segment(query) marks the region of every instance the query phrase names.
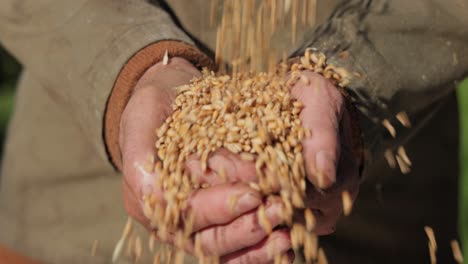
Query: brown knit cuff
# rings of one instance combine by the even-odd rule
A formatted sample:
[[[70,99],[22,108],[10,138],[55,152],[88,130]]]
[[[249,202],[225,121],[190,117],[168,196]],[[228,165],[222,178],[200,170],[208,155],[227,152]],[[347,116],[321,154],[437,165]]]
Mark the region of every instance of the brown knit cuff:
[[[186,59],[199,69],[203,67],[212,68],[214,63],[208,56],[191,45],[179,41],[171,40],[166,41],[160,41],[147,46],[136,53],[125,65],[120,72],[117,78],[107,103],[104,121],[104,138],[108,153],[111,161],[117,169],[121,170],[122,164],[119,142],[120,118],[132,94],[134,88],[137,83],[146,70],[163,59],[166,49],[170,57],[181,57]]]

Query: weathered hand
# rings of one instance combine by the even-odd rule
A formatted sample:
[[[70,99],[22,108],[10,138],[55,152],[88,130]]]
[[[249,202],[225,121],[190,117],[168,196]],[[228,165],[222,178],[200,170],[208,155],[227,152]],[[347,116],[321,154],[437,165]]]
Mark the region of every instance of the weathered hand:
[[[195,191],[189,196],[188,206],[194,214],[194,234],[200,236],[202,247],[206,254],[222,256],[223,261],[231,263],[243,263],[247,260],[257,260],[261,263],[272,260],[268,258],[268,251],[281,252],[287,251],[290,247],[288,232],[279,230],[268,237],[258,223],[255,209],[263,202],[259,193],[249,188],[242,180],[256,177],[254,165],[249,162],[243,161],[224,150],[220,150],[211,156],[208,162],[209,172],[202,173],[199,159],[195,157],[187,162],[187,167],[193,175],[199,177],[200,182],[210,183],[211,187]],[[150,229],[150,223],[143,213],[143,195],[153,193],[162,198],[162,192],[156,188],[156,174],[145,172],[145,164],[155,153],[154,145],[156,141],[155,129],[161,126],[165,120],[172,112],[171,104],[174,100],[176,95],[174,88],[187,83],[194,77],[202,75],[197,69],[184,59],[178,58],[172,58],[168,65],[157,64],[148,70],[139,81],[122,115],[119,141],[122,154],[123,166],[123,190],[125,205],[129,214]],[[281,220],[280,214],[281,206],[280,202],[270,202],[267,211],[268,218],[274,226],[279,225]],[[217,176],[225,168],[228,182],[221,182]],[[236,197],[237,201],[236,206],[231,208],[232,197]],[[188,245],[186,249],[190,252],[194,248]],[[166,234],[170,241],[172,234]]]
[[[343,210],[342,201],[342,191],[348,191],[352,200],[356,197],[359,187],[359,170],[360,158],[352,153],[353,139],[350,115],[346,109],[344,99],[340,91],[329,81],[321,75],[308,71],[302,73],[310,82],[299,81],[292,87],[292,96],[302,102],[305,106],[300,115],[303,126],[311,131],[311,136],[303,141],[305,166],[308,178],[315,188],[307,188],[307,206],[313,210],[317,219],[316,234],[323,235],[333,232],[336,224]]]
[[[205,245],[211,245],[216,248],[206,248],[208,252],[220,252],[220,247],[225,248],[230,248],[230,253],[221,255],[221,262],[233,264],[238,263],[273,263],[275,253],[288,255],[290,262],[294,260],[294,253],[290,252],[291,246],[289,230],[284,228],[275,230],[268,235],[260,225],[257,215],[257,210],[251,210],[229,223],[208,228],[199,232],[202,241],[206,241]],[[192,175],[213,186],[225,184],[226,179],[230,184],[236,184],[252,182],[257,182],[257,176],[254,162],[241,160],[238,154],[234,154],[225,149],[220,149],[213,154],[208,160],[208,168],[207,172],[202,172],[200,160],[195,157],[189,160],[187,165]],[[282,203],[279,198],[275,199],[271,198],[264,203],[267,217],[273,228],[277,227],[282,224]],[[224,178],[220,175],[225,174]]]

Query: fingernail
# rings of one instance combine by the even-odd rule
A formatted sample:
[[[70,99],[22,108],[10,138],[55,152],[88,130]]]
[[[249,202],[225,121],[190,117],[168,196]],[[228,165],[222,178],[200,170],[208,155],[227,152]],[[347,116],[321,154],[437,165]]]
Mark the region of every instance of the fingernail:
[[[252,191],[241,196],[237,202],[234,209],[236,213],[241,214],[245,212],[249,211],[257,207],[262,202],[260,197],[254,193]]]
[[[336,164],[332,154],[326,151],[321,151],[316,154],[316,165],[318,181],[319,188],[323,188],[328,187],[333,184],[336,180]]]

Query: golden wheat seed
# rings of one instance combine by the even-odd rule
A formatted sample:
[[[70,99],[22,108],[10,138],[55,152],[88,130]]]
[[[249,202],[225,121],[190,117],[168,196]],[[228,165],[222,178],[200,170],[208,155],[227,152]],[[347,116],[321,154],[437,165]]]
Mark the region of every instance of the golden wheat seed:
[[[317,256],[317,243],[318,243],[316,235],[312,233],[306,232],[304,235],[304,255],[308,263],[311,263],[313,259],[315,259]]]
[[[262,205],[258,208],[257,212],[258,220],[260,225],[264,230],[267,234],[271,234],[272,230],[272,226],[269,220],[268,219],[265,209],[266,208]]]
[[[160,264],[161,262],[161,252],[159,251],[157,253],[156,251],[156,255],[155,253],[153,259],[153,264]]]
[[[281,264],[281,259],[282,259],[280,254],[276,253],[274,257],[274,264]]]
[[[396,166],[396,160],[394,155],[391,149],[386,149],[384,153],[384,156],[390,168],[394,169]]]
[[[353,205],[353,201],[352,201],[350,193],[347,191],[343,191],[342,194],[342,199],[344,214],[345,216],[349,216],[351,213]]]
[[[229,199],[229,207],[232,213],[233,212],[235,211],[235,208],[239,199],[240,198],[236,195],[232,195]]]
[[[96,254],[99,242],[98,240],[94,240],[91,251],[91,256],[93,256],[93,258]]]
[[[174,258],[174,263],[177,264],[182,264],[184,263],[185,253],[183,250],[177,250]]]
[[[142,244],[141,239],[138,235],[135,240],[134,248],[135,262],[136,263],[138,263],[141,258],[143,250],[142,248]]]
[[[434,248],[432,249],[437,250],[437,245],[435,237],[435,234],[432,228],[428,226],[426,226],[425,225],[424,230],[428,238],[430,245]]]
[[[211,0],[210,11],[210,26],[212,26],[214,25],[217,18],[218,4],[218,0]]]
[[[388,119],[384,119],[382,122],[382,124],[387,130],[394,139],[396,136],[396,131],[395,129]]]
[[[132,235],[127,239],[126,244],[126,249],[125,253],[127,257],[132,257],[134,254],[134,241],[135,239],[134,234],[130,234]]]
[[[148,241],[148,248],[151,253],[155,252],[154,251],[155,241],[156,238],[154,233],[152,233],[151,232],[150,237]]]
[[[167,65],[169,61],[169,58],[168,51],[166,48],[166,50],[163,57],[163,65]]]
[[[204,255],[202,248],[201,241],[201,237],[200,233],[196,233],[195,235],[194,244],[194,252],[197,257],[203,257]]]
[[[430,257],[430,262],[431,264],[435,264],[437,263],[436,250],[430,242],[428,242],[428,245]]]
[[[245,161],[253,161],[255,160],[255,156],[252,154],[244,152],[243,151],[240,155],[240,158]]]
[[[411,161],[407,155],[407,154],[404,147],[402,146],[401,145],[398,149],[397,154],[398,152],[398,156],[400,156],[405,163],[410,166],[412,165]]]
[[[406,112],[402,111],[404,112],[399,112],[396,116],[397,120],[405,127],[409,128],[411,127],[411,123],[408,116]]]
[[[128,216],[127,221],[122,234],[122,237],[128,237],[131,233],[133,229],[133,222],[131,217],[129,217]]]
[[[324,251],[323,248],[319,248],[318,252],[317,263],[320,264],[328,264],[328,261]]]
[[[452,240],[451,243],[451,247],[454,258],[454,260],[458,263],[463,263],[463,257],[462,252],[460,248],[460,246],[457,240]]]
[[[305,221],[306,223],[306,227],[307,231],[311,232],[315,227],[316,223],[316,221],[315,217],[312,212],[311,209],[307,208],[306,208],[304,212]]]
[[[406,174],[410,172],[411,171],[410,168],[404,161],[400,156],[396,156],[396,159],[400,169],[403,174]]]
[[[120,256],[124,245],[125,244],[125,240],[126,239],[122,238],[120,239],[119,239],[114,249],[112,257],[112,263],[116,263]]]

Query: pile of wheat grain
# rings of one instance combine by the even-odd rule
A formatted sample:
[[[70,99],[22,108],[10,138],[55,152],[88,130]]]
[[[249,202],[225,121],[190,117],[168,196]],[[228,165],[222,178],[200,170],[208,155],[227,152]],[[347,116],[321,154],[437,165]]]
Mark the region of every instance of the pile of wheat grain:
[[[283,206],[282,216],[284,224],[290,227],[292,245],[295,250],[304,249],[304,256],[309,263],[316,259],[325,264],[326,260],[323,250],[318,248],[317,237],[313,231],[315,223],[314,215],[304,204],[306,192],[306,178],[302,148],[302,140],[313,135],[301,125],[299,114],[303,107],[302,103],[292,98],[290,92],[292,86],[297,82],[309,82],[302,75],[302,70],[309,70],[320,73],[329,78],[335,83],[346,83],[347,79],[342,70],[326,65],[325,55],[312,53],[308,49],[301,61],[292,65],[281,64],[275,71],[268,73],[239,73],[232,76],[225,75],[219,76],[205,70],[202,77],[194,80],[189,84],[177,88],[178,95],[173,106],[174,112],[157,131],[157,161],[147,168],[158,175],[157,186],[164,192],[164,197],[159,199],[153,195],[144,197],[145,206],[144,213],[151,221],[151,225],[156,229],[158,238],[164,241],[168,232],[174,234],[176,247],[180,249],[176,254],[176,263],[182,263],[184,245],[190,242],[193,222],[185,200],[193,190],[209,187],[199,183],[197,177],[192,177],[186,169],[185,163],[192,154],[200,157],[203,171],[207,170],[208,156],[222,147],[238,155],[243,159],[254,162],[259,182],[250,182],[251,188],[258,190],[267,199],[281,199]],[[264,206],[259,206],[258,217],[260,224],[268,234],[272,232],[272,226],[267,220]],[[206,262],[207,258],[195,237],[195,255]],[[350,209],[349,196],[345,191],[344,196],[347,213]],[[238,197],[231,197],[230,204],[234,207]],[[292,218],[298,212],[302,212],[302,219]],[[187,216],[184,222],[180,222],[182,214]],[[279,262],[285,256],[275,256]],[[221,180],[228,180],[220,173]],[[211,260],[217,256],[209,256]]]

